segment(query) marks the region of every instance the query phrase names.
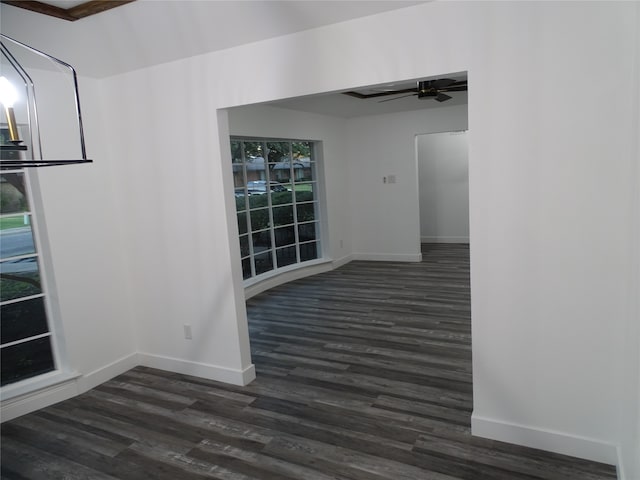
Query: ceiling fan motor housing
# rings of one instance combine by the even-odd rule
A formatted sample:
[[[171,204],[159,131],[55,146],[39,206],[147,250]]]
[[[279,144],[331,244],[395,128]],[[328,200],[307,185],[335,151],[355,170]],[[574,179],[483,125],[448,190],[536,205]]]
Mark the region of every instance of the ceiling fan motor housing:
[[[434,97],[438,95],[437,89],[432,86],[430,81],[419,81],[417,86],[418,94],[418,99],[426,98],[430,98]]]

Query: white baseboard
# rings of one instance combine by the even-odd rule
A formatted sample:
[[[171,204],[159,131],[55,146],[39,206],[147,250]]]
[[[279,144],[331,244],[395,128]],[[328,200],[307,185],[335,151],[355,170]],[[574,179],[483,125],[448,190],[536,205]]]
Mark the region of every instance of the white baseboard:
[[[632,480],[627,478],[625,474],[624,462],[622,454],[622,450],[619,446],[617,449],[617,470],[618,480]]]
[[[338,268],[347,264],[353,260],[353,256],[351,254],[343,257],[332,262],[332,268],[334,269]]]
[[[380,261],[403,262],[418,262],[422,261],[422,254],[388,254],[366,253],[354,253],[352,256],[352,260],[369,261]]]
[[[138,365],[139,365],[138,356],[137,352],[125,356],[107,365],[82,376],[77,380],[79,393],[83,393],[117,376],[122,374]]]
[[[510,443],[562,454],[612,465],[619,465],[618,450],[616,445],[598,440],[565,433],[509,423],[483,417],[473,414],[471,418],[472,434],[477,436]]]
[[[51,377],[50,383],[43,383],[43,386],[23,394],[19,394],[7,399],[3,399],[0,408],[0,418],[2,422],[7,421],[79,395],[139,365],[180,373],[197,376],[235,385],[247,385],[256,378],[255,368],[253,364],[241,370],[231,369],[222,367],[141,353],[135,353],[128,355],[92,372],[81,376],[77,374],[59,374]]]
[[[195,376],[230,384],[242,386],[246,385],[255,379],[256,375],[254,365],[252,364],[242,370],[189,361],[163,356],[154,355],[146,353],[138,353],[139,365],[182,374]]]
[[[439,236],[435,237],[429,236],[421,236],[421,243],[469,243],[469,236]]]

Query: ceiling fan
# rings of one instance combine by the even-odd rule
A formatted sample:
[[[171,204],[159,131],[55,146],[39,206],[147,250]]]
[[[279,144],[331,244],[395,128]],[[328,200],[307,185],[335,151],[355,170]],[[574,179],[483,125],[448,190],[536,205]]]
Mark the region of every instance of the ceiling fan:
[[[378,103],[396,100],[410,96],[416,96],[420,99],[432,98],[439,102],[443,102],[453,98],[444,92],[450,92],[467,91],[467,79],[457,80],[447,78],[440,78],[442,79],[417,81],[416,87],[393,90],[385,89],[381,91],[375,91],[372,93],[365,93],[354,91],[344,92],[344,94],[363,99],[386,96],[401,95],[397,97],[381,100]]]

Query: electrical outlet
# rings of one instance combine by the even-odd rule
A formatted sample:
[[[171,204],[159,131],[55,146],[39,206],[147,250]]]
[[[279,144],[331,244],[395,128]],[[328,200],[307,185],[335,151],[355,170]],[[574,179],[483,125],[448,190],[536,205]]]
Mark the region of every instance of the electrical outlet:
[[[390,184],[395,184],[396,182],[396,175],[388,175],[387,178],[387,183]]]
[[[189,340],[192,339],[192,332],[191,325],[187,324],[186,324],[182,327],[184,327],[184,338]]]

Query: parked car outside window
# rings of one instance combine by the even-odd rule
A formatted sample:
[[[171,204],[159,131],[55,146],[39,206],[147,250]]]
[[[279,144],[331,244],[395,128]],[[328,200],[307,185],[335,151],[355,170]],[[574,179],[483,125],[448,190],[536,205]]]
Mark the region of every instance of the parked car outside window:
[[[247,182],[247,190],[249,195],[256,194],[262,194],[266,193],[266,186],[267,182],[264,180],[260,180],[258,181],[251,181]],[[279,182],[275,181],[270,181],[270,190],[276,192],[291,191],[287,187]]]

